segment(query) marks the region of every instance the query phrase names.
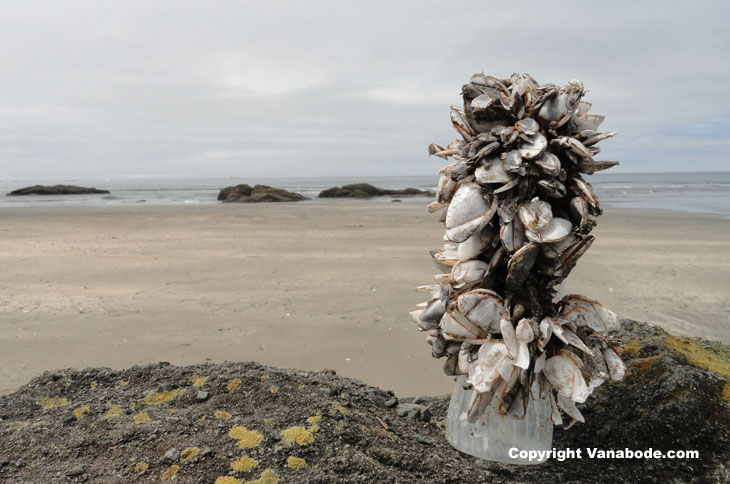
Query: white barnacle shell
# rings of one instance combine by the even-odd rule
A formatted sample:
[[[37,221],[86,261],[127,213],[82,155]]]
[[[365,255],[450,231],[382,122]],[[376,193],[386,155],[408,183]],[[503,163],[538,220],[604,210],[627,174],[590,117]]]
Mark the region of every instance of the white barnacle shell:
[[[515,360],[515,366],[525,369],[529,368],[530,358],[530,354],[528,344],[534,340],[534,333],[531,324],[531,320],[527,319],[520,320],[515,329],[515,334],[517,342],[517,354]]]
[[[462,341],[466,339],[478,339],[487,335],[484,331],[466,318],[460,312],[451,310],[445,313],[440,322],[439,326],[442,332],[444,339],[448,341]]]
[[[529,202],[520,205],[518,211],[519,217],[527,231],[534,232],[538,232],[549,224],[552,219],[552,208],[548,202],[541,200],[537,197],[535,197]]]
[[[585,326],[597,332],[604,332],[609,329],[617,327],[618,323],[618,315],[599,302],[584,297],[579,295],[572,294],[564,296],[560,302],[560,314],[561,318],[574,323],[577,327]]]
[[[420,317],[424,310],[423,309],[420,309],[412,311],[409,314],[413,321],[417,324],[421,322],[421,321]]]
[[[526,233],[527,238],[532,241],[538,243],[552,243],[560,241],[568,237],[571,233],[572,229],[572,225],[569,220],[556,217],[551,219],[547,225],[537,231],[528,230]]]
[[[525,134],[529,136],[533,135],[539,132],[540,126],[538,122],[532,118],[523,118],[515,124],[516,129]]]
[[[497,210],[498,204],[497,198],[490,193],[484,194],[481,187],[475,183],[465,183],[459,187],[452,199],[447,211],[445,223],[447,237],[454,242],[463,242],[477,232],[483,229],[489,222]]]
[[[576,236],[571,233],[565,238],[559,241],[552,243],[545,243],[541,245],[544,256],[550,259],[555,259],[565,252],[565,251],[579,240],[577,236]]]
[[[582,376],[580,368],[583,364],[578,357],[572,353],[566,350],[560,350],[560,353],[546,360],[543,373],[550,383],[559,393],[578,403],[584,403],[588,395],[588,391],[586,383]]]
[[[457,289],[463,287],[463,286],[481,280],[486,275],[489,268],[489,264],[480,260],[466,260],[468,261],[458,262],[453,266],[451,277],[453,286]]]
[[[559,158],[554,154],[546,150],[540,157],[535,160],[535,164],[545,173],[552,176],[557,176],[560,174],[561,164]]]
[[[557,94],[546,100],[538,112],[540,119],[548,123],[549,127],[556,128],[566,123],[573,115],[577,109],[581,98],[583,94],[583,85],[581,81],[573,79],[569,81],[567,85],[559,90]]]
[[[546,318],[541,321],[539,325],[538,347],[543,352],[552,335],[552,326],[550,323],[549,319]]]
[[[496,183],[506,183],[512,181],[516,176],[516,175],[505,170],[501,160],[499,157],[494,157],[483,162],[483,164],[476,169],[474,174],[477,182],[484,185]]]
[[[559,408],[563,410],[566,414],[575,420],[584,423],[585,419],[575,405],[575,401],[562,395],[563,394],[558,393],[557,398],[557,404]]]
[[[574,126],[575,131],[578,132],[585,130],[591,130],[596,131],[605,118],[605,115],[597,113],[583,112],[585,113],[575,113],[571,119]]]
[[[588,204],[598,211],[599,205],[598,199],[594,192],[593,193],[592,186],[587,182],[579,178],[574,178],[576,179],[571,180],[570,189],[576,194],[584,198]]]
[[[552,140],[551,144],[562,148],[573,154],[580,160],[586,162],[592,161],[592,156],[590,150],[578,140],[569,136],[562,136]]]
[[[518,344],[515,329],[511,320],[507,318],[502,318],[500,321],[500,329],[503,341],[507,348],[511,359],[517,359]]]
[[[502,369],[505,363],[510,363],[511,361],[507,347],[501,340],[489,340],[480,347],[475,364],[470,365],[469,369],[469,373],[467,381],[472,384],[477,391],[483,393],[491,390],[492,383],[500,377]]]
[[[506,308],[504,307],[502,298],[496,293],[490,290],[484,289],[477,289],[463,294],[457,298],[457,310],[471,323],[475,325],[484,331],[491,333],[500,333],[500,320],[506,316]]]
[[[519,219],[514,218],[509,222],[503,224],[500,231],[500,237],[503,247],[509,252],[513,252],[521,248],[525,242],[525,231]]]
[[[544,153],[548,145],[547,139],[540,133],[538,132],[530,136],[524,135],[528,139],[520,141],[518,148],[519,154],[526,159],[535,159]]]
[[[525,343],[529,343],[533,341],[535,337],[535,335],[532,324],[534,320],[523,318],[518,323],[515,330],[517,339]]]
[[[520,175],[525,175],[526,170],[523,164],[522,156],[518,150],[514,150],[503,153],[501,156],[501,163],[504,169],[509,172],[516,173]]]
[[[494,235],[493,231],[484,230],[473,235],[464,241],[458,244],[457,251],[457,257],[459,261],[466,261],[472,259],[481,253],[491,242]]]
[[[433,249],[429,251],[437,266],[441,270],[449,271],[458,262],[457,255],[457,247],[452,244],[445,243],[443,249]]]
[[[562,425],[563,421],[560,412],[560,410],[557,404],[554,394],[553,394],[552,390],[548,392],[549,394],[549,399],[551,404],[552,410],[551,419],[554,425]]]
[[[467,122],[466,117],[463,110],[457,107],[452,105],[451,107],[450,116],[452,124],[455,130],[467,141],[471,141],[476,134]]]
[[[439,323],[445,312],[445,306],[444,302],[441,298],[437,297],[432,299],[428,302],[428,306],[425,308],[420,316],[421,321],[435,323]]]
[[[602,350],[602,352],[609,374],[609,378],[613,381],[619,381],[624,378],[626,370],[625,364],[613,347],[609,347]]]
[[[450,201],[457,188],[456,182],[454,182],[447,174],[442,174],[439,179],[436,198],[437,198],[437,202],[442,203]]]
[[[556,337],[565,343],[578,349],[591,356],[594,354],[592,352],[576,333],[568,329],[565,329],[561,326],[555,323],[555,320],[551,318],[551,323],[553,324],[552,331]]]

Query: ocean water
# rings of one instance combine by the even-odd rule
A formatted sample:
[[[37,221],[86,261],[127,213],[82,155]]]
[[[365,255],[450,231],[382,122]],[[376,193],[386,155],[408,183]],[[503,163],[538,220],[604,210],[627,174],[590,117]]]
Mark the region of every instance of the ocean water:
[[[113,205],[181,205],[218,203],[217,194],[221,188],[242,183],[270,185],[296,192],[311,198],[316,198],[319,192],[327,188],[351,183],[366,182],[382,188],[396,189],[410,187],[434,191],[437,181],[437,176],[397,177],[364,177],[237,178],[173,178],[169,179],[141,178],[84,180],[0,180],[0,207],[40,206]],[[694,173],[650,173],[628,174],[600,173],[585,177],[594,187],[603,205],[631,208],[664,209],[690,212],[718,214],[730,217],[730,172],[700,172]],[[106,189],[110,191],[110,195],[38,196],[9,197],[1,195],[16,189],[35,184],[72,184]],[[402,201],[414,203],[428,203],[423,197],[406,198]],[[374,200],[374,202],[390,202],[389,196]]]

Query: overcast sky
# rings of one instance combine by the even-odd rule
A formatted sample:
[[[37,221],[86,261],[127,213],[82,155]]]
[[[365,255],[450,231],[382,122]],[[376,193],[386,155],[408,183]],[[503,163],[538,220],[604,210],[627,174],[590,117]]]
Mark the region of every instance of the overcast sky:
[[[540,83],[564,83],[573,77],[583,80],[594,110],[608,115],[602,129],[620,131],[617,137],[603,142],[600,158],[622,161],[616,172],[728,170],[730,157],[730,2],[568,2],[422,1],[414,2],[198,1],[38,1],[0,1],[0,179],[91,178],[140,175],[217,177],[221,176],[430,175],[442,167],[442,160],[426,157],[429,142],[448,143],[457,136],[449,124],[449,104],[460,104],[460,87],[476,71],[504,78],[517,71],[531,73]]]

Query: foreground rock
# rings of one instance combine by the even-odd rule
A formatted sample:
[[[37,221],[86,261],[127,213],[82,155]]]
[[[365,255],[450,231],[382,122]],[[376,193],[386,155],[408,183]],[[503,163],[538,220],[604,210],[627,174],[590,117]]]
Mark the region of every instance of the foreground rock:
[[[58,185],[50,186],[37,185],[29,187],[21,188],[8,193],[7,196],[38,195],[70,195],[93,194],[110,194],[108,190],[68,185]]]
[[[382,189],[366,183],[345,185],[341,187],[332,187],[320,192],[317,198],[367,198],[379,196],[426,196],[431,197],[436,195],[432,192],[426,191],[414,188],[409,188],[397,190]]]
[[[730,347],[672,336],[646,325],[627,321],[612,337],[623,344],[628,370],[624,383],[602,385],[581,410],[588,424],[555,430],[555,448],[583,448],[583,458],[522,467],[480,461],[453,450],[443,437],[448,396],[398,400],[387,392],[327,371],[313,372],[277,369],[249,362],[176,367],[163,363],[116,371],[103,368],[46,372],[10,395],[0,397],[0,482],[5,484],[95,482],[114,483],[174,481],[228,484],[245,483],[480,483],[727,482],[730,457]],[[587,459],[585,448],[647,450],[698,450],[699,459]]]
[[[308,198],[300,194],[264,185],[256,185],[253,187],[247,184],[242,184],[223,188],[219,193],[218,200],[225,202],[238,202],[242,203],[259,202],[269,202],[296,201],[307,200]]]

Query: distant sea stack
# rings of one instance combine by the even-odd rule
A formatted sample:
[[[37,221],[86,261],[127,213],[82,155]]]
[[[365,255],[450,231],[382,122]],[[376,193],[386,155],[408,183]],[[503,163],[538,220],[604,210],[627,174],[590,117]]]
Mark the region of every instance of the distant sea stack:
[[[247,184],[241,184],[224,188],[219,192],[218,199],[220,201],[229,203],[233,202],[242,203],[269,202],[279,202],[307,200],[308,198],[300,194],[292,192],[282,189],[264,185],[256,185],[253,187]]]
[[[37,185],[23,188],[7,193],[7,196],[41,195],[71,195],[94,194],[110,194],[108,190],[68,185],[58,185],[50,186]]]
[[[412,188],[408,188],[397,190],[382,189],[366,183],[358,183],[356,184],[351,184],[340,187],[332,187],[320,192],[317,198],[369,198],[379,196],[434,196],[433,192]]]

